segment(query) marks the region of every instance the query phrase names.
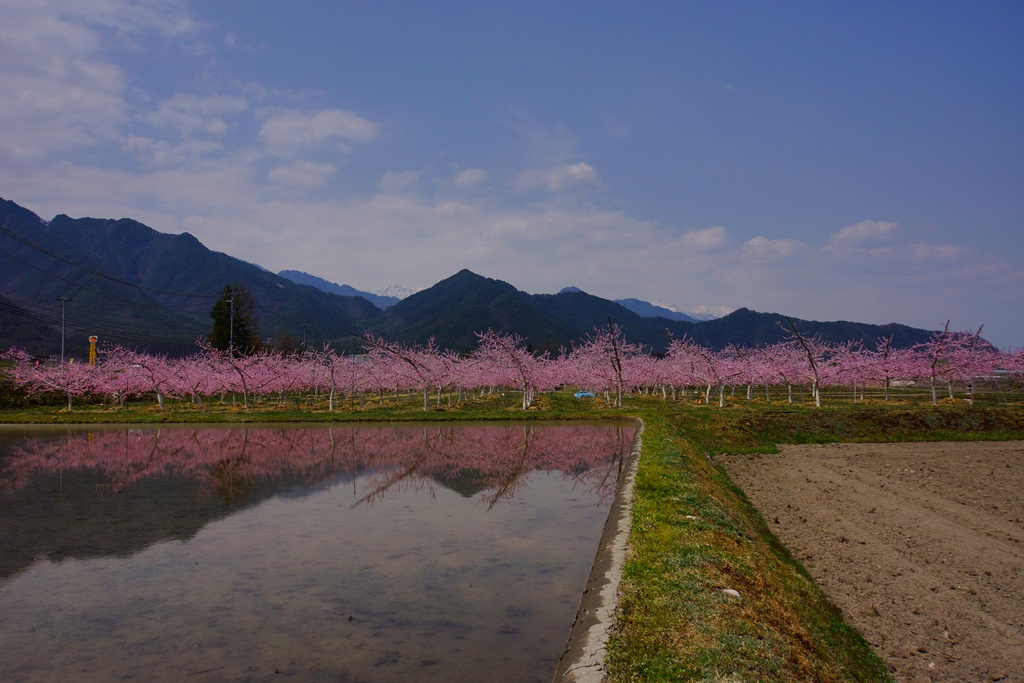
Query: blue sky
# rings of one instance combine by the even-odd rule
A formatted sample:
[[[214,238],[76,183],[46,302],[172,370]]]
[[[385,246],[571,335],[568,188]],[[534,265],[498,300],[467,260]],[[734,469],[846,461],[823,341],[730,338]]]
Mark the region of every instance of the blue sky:
[[[681,307],[751,308],[819,320],[895,321],[928,328],[977,329],[1003,349],[1024,346],[1024,5],[1018,2],[527,2],[505,3],[216,0],[0,0],[0,194],[41,214],[136,219],[167,233],[191,232],[208,246],[274,270],[297,269],[370,291],[393,283],[425,288],[465,267],[530,292],[554,292],[569,284],[606,298],[636,297]]]

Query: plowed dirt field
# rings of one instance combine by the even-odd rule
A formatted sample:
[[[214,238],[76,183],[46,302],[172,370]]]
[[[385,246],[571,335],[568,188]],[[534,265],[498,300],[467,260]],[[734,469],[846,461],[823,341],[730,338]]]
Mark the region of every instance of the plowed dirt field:
[[[778,455],[724,456],[719,459],[761,512],[770,527],[887,663],[898,681],[1024,681],[1024,442],[865,444],[782,446]]]

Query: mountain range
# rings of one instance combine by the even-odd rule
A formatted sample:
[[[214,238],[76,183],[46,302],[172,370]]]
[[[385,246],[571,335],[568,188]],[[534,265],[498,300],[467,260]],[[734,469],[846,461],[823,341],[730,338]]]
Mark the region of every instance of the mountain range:
[[[349,285],[335,283],[311,274],[295,270],[281,270],[278,275],[299,284],[309,285],[326,292],[346,296],[359,296],[366,299],[381,309],[385,309],[399,302],[403,297],[391,295],[383,295],[359,290]]]
[[[714,320],[699,321],[669,309],[635,299],[607,300],[570,287],[556,294],[526,294],[510,284],[465,270],[404,298],[375,295],[296,271],[272,272],[229,255],[210,250],[189,233],[163,234],[131,219],[72,218],[61,214],[49,222],[11,201],[0,199],[0,348],[21,347],[36,355],[59,353],[63,328],[69,356],[83,356],[89,335],[98,335],[102,342],[177,355],[196,351],[195,339],[210,332],[212,305],[227,284],[244,284],[256,299],[260,334],[280,348],[295,348],[303,342],[316,349],[327,343],[340,350],[359,353],[366,333],[409,344],[433,342],[439,346],[461,352],[475,348],[475,332],[490,329],[522,335],[535,350],[556,350],[568,346],[612,322],[621,326],[627,339],[658,353],[666,348],[671,337],[687,337],[712,349],[774,343],[787,337],[785,315],[740,309]],[[894,323],[885,325],[794,320],[802,334],[830,341],[858,340],[871,348],[879,337],[893,336],[895,346],[909,346],[929,338],[931,332]]]
[[[396,284],[382,290],[373,292],[362,291],[346,284],[338,284],[302,271],[292,270],[281,270],[279,275],[299,284],[307,284],[318,288],[326,292],[347,296],[361,296],[382,309],[386,309],[419,290],[404,287]],[[716,319],[720,316],[708,312],[692,315],[667,307],[633,298],[613,300],[618,304],[642,317],[649,318],[661,317],[670,320],[693,322]],[[559,294],[582,292],[579,288],[571,286],[561,289]]]

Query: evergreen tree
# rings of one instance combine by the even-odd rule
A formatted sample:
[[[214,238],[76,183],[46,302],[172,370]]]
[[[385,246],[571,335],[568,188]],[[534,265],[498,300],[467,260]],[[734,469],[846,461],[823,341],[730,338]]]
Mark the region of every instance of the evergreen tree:
[[[210,343],[214,348],[222,350],[231,350],[236,357],[257,351],[262,347],[258,331],[259,322],[256,311],[256,302],[251,292],[241,284],[230,284],[225,287],[210,313],[213,323],[210,339]]]

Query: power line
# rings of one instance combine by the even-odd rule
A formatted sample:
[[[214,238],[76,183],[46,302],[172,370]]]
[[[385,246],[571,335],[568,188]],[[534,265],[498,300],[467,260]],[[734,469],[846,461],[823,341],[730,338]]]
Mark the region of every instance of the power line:
[[[97,294],[107,299],[112,299],[130,304],[135,307],[149,308],[177,314],[181,312],[161,305],[143,302],[100,291],[83,284],[76,282],[28,261],[5,249],[0,248],[0,253],[5,255],[48,276],[58,279],[74,287]]]
[[[66,297],[62,296],[56,299],[61,302],[61,364],[63,365],[65,358],[65,340],[66,318],[66,303],[69,301]]]
[[[131,329],[120,327],[103,320],[93,320],[87,324],[70,320],[65,323],[68,329],[98,334],[102,337],[128,340],[137,342],[185,346],[193,346],[196,340],[191,337],[139,333],[136,328]],[[0,302],[0,312],[4,312],[40,323],[55,326],[61,325],[61,317],[31,312],[23,308],[11,299],[12,303]]]
[[[23,237],[3,226],[0,226],[0,233],[28,247],[47,255],[64,263],[104,279],[120,284],[135,288],[160,294],[190,298],[216,299],[217,295],[200,294],[177,292],[152,288],[118,278],[78,263],[56,253]]]
[[[98,334],[104,337],[143,343],[182,346],[193,346],[196,338],[158,332],[152,333],[140,332],[138,326],[126,327],[124,318],[120,317],[115,321],[93,316],[87,325],[66,319],[65,316],[56,317],[29,310],[40,306],[38,302],[19,301],[8,296],[7,303],[0,301],[0,311],[39,323]],[[63,263],[100,278],[138,290],[164,295],[183,297],[196,300],[215,300],[215,295],[185,293],[148,287],[124,280],[73,261],[13,232],[4,226],[0,226],[0,233],[21,244]],[[101,291],[69,279],[29,261],[6,249],[0,248],[1,253],[50,277],[55,278],[81,290],[88,291],[103,298],[98,302],[78,301],[76,307],[104,307],[112,299],[135,307],[158,310],[163,312],[190,317],[187,313],[153,303],[148,303]],[[153,324],[140,320],[141,325]]]

